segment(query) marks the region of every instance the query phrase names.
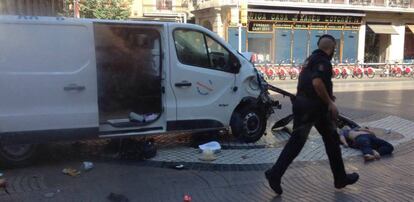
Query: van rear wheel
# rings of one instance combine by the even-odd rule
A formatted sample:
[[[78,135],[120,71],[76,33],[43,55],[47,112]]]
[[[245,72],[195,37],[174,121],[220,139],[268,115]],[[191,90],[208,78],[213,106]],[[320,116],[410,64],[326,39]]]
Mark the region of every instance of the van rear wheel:
[[[246,106],[241,108],[234,112],[232,118],[231,122],[231,126],[232,134],[244,142],[249,143],[258,141],[263,135],[265,131],[266,127],[266,119],[263,113],[258,109],[250,106]]]
[[[37,150],[37,145],[31,144],[6,145],[4,145],[0,143],[0,164],[5,167],[15,167],[24,166],[30,164],[34,158]]]

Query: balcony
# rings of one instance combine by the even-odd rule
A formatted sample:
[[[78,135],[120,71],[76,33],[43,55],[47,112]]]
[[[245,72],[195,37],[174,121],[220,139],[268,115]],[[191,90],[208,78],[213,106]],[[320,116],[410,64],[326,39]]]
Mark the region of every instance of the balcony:
[[[348,10],[379,11],[390,11],[399,12],[403,11],[410,12],[414,12],[414,0],[245,0],[243,1],[248,1],[249,5],[267,6],[282,5],[288,7],[296,7],[319,8],[331,8]],[[233,6],[237,5],[238,0],[194,0],[196,5],[195,9],[200,9],[230,5]],[[279,2],[283,4],[275,4],[275,2]],[[405,10],[408,8],[410,10]],[[243,0],[240,0],[241,3]]]

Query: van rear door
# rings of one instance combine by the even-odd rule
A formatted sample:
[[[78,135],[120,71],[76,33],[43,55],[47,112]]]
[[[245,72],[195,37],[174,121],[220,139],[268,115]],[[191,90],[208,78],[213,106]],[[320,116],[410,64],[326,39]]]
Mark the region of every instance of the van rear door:
[[[97,88],[92,23],[81,21],[64,20],[44,17],[39,19],[24,20],[17,17],[5,17],[0,19],[0,116],[0,129],[2,133],[13,132],[21,132],[42,131],[60,129],[98,128]]]

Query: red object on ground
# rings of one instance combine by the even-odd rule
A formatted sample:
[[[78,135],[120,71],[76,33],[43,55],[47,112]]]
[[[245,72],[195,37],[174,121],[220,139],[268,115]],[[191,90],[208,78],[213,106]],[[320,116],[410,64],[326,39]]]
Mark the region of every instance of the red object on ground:
[[[187,194],[185,195],[184,196],[184,202],[191,202],[192,200],[191,196]]]

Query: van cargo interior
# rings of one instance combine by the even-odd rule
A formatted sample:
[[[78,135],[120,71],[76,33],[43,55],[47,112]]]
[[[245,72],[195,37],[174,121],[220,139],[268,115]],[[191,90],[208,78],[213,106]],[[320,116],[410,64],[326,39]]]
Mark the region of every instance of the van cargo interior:
[[[149,27],[100,23],[94,24],[96,58],[98,79],[98,99],[100,119],[101,124],[109,124],[115,127],[132,127],[143,126],[156,120],[162,114],[161,69],[161,50],[160,35],[158,31]]]

